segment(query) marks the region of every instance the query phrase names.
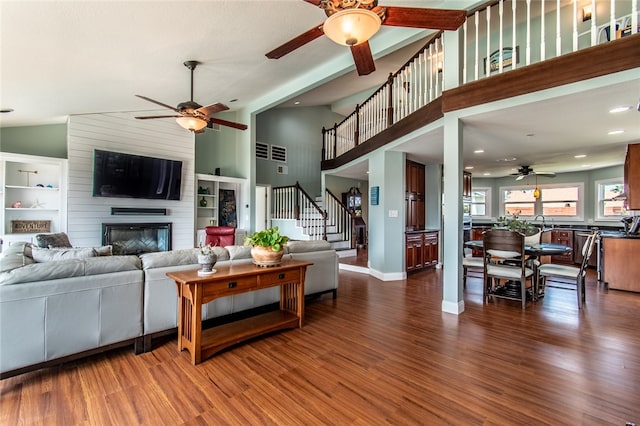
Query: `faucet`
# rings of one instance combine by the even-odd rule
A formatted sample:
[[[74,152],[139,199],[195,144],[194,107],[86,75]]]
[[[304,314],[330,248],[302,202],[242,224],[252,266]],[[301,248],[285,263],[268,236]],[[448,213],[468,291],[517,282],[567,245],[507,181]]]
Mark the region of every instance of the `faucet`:
[[[539,214],[535,216],[533,220],[535,222],[540,216],[542,219],[542,231],[544,231],[546,227],[545,218],[545,216],[541,214]]]

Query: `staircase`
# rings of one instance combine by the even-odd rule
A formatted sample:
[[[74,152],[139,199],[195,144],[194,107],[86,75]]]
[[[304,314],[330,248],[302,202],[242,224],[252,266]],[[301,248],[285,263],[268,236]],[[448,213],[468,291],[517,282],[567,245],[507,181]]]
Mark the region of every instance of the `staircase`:
[[[356,255],[355,245],[352,240],[351,219],[351,214],[341,202],[327,190],[327,207],[323,198],[319,196],[312,199],[297,182],[291,186],[273,188],[272,226],[278,226],[281,231],[292,239],[305,240],[327,240],[336,251],[340,257]]]

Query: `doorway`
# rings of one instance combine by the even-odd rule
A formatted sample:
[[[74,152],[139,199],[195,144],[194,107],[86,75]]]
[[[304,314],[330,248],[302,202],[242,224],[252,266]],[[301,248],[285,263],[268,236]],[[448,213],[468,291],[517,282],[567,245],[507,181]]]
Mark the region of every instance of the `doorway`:
[[[271,197],[271,185],[265,185],[257,184],[255,188],[255,195],[256,205],[255,216],[254,231],[261,231],[270,227],[271,215],[270,209]]]

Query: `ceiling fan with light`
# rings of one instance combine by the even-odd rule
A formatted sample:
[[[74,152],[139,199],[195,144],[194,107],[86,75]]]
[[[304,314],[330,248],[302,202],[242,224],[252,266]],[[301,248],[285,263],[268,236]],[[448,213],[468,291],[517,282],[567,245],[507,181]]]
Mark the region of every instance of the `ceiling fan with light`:
[[[303,0],[324,10],[328,18],[321,24],[294,38],[266,54],[269,59],[277,59],[314,40],[324,34],[336,43],[350,47],[359,76],[371,74],[375,69],[373,58],[368,41],[379,29],[381,25],[444,30],[455,30],[466,21],[467,10],[437,9],[405,7],[378,6],[378,0]]]
[[[191,72],[191,95],[190,100],[180,103],[175,108],[171,106],[141,95],[134,95],[140,98],[176,112],[178,115],[140,116],[135,119],[175,118],[178,124],[185,129],[198,133],[204,132],[205,127],[212,128],[216,124],[242,130],[248,129],[246,125],[209,116],[215,113],[227,110],[230,108],[222,103],[217,103],[205,106],[202,106],[193,101],[193,74],[196,67],[200,62],[191,60],[184,62],[184,66],[188,68]]]
[[[530,175],[543,176],[551,177],[555,177],[555,173],[546,171],[539,171],[535,170],[528,165],[524,165],[519,167],[517,173],[513,173],[512,176],[516,176],[516,181],[521,180]]]

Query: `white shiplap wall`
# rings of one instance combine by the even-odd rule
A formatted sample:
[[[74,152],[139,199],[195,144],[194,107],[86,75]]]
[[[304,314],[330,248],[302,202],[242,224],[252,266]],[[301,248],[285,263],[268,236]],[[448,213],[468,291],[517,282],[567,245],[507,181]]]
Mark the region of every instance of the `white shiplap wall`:
[[[172,223],[172,249],[194,247],[194,173],[195,155],[194,134],[179,127],[172,119],[144,120],[136,120],[133,113],[104,113],[71,116],[68,125],[68,168],[69,172],[68,187],[68,234],[73,245],[81,247],[97,246],[101,244],[101,223]],[[93,158],[95,149],[99,149],[182,161],[182,176],[181,199],[177,201],[92,197]],[[111,216],[111,207],[167,208],[167,216],[143,215]]]

